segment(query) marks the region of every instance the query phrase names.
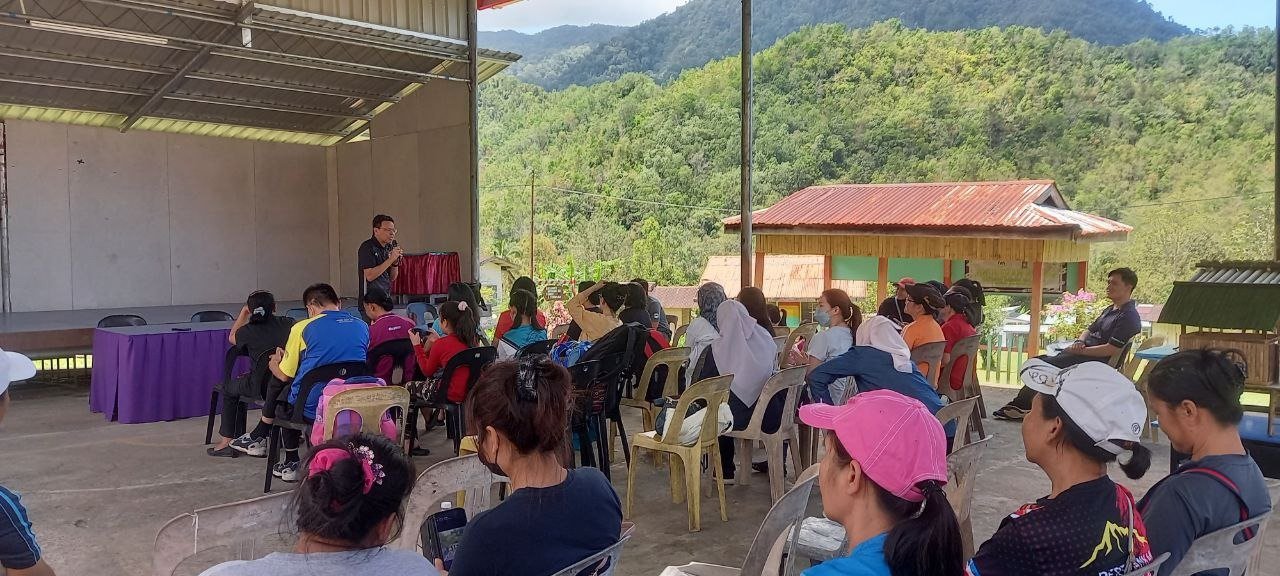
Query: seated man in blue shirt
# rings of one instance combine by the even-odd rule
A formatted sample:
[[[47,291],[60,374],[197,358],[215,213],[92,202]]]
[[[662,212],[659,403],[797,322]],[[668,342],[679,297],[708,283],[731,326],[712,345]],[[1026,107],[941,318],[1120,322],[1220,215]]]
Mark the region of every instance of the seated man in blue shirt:
[[[0,572],[12,576],[54,576],[54,571],[45,561],[40,547],[37,542],[25,508],[21,504],[18,495],[0,485]],[[36,369],[31,360],[21,355],[0,350],[0,422],[4,417],[10,401],[8,389],[12,382],[28,379],[35,375]]]
[[[1108,363],[1112,356],[1124,349],[1131,339],[1141,331],[1141,321],[1132,294],[1138,281],[1136,273],[1128,267],[1113,270],[1108,273],[1106,295],[1112,302],[1078,339],[1057,355],[1039,357],[1053,366],[1062,368],[1092,361]],[[1010,403],[993,413],[996,419],[1020,421],[1029,412],[1036,392],[1024,386]]]
[[[301,409],[305,419],[313,419],[319,398],[323,392],[324,385],[311,386],[305,398],[300,398],[306,376],[314,369],[331,364],[366,361],[370,327],[363,321],[340,308],[341,301],[333,287],[327,284],[315,284],[306,289],[303,298],[310,317],[294,324],[284,349],[277,349],[268,366],[278,380],[291,383],[288,392],[288,401],[296,410]],[[272,473],[289,483],[298,480],[300,433],[295,430],[284,430],[281,437],[286,453],[285,461],[277,465]]]

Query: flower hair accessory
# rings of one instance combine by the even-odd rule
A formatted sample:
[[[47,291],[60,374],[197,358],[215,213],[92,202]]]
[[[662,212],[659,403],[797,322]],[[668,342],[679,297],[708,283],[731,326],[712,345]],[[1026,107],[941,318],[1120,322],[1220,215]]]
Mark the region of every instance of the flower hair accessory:
[[[318,451],[311,459],[308,474],[308,478],[329,470],[337,463],[354,457],[361,465],[363,476],[362,494],[369,494],[374,484],[381,485],[385,476],[382,464],[375,463],[373,451],[367,446],[356,446],[352,444],[348,444],[346,449],[340,448],[328,448]]]
[[[465,311],[469,308],[467,302],[463,301],[458,301],[457,306],[460,311]]]

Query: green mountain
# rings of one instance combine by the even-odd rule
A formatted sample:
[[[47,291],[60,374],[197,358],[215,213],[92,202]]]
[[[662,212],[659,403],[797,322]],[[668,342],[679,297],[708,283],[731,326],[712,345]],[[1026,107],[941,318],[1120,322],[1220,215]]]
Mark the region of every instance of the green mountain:
[[[840,25],[815,26],[784,38],[757,57],[756,209],[814,183],[996,180],[1019,178],[1053,178],[1075,208],[1119,219],[1137,228],[1128,242],[1102,245],[1091,271],[1129,264],[1142,274],[1139,297],[1160,302],[1199,258],[1250,258],[1270,253],[1274,112],[1274,32],[1261,30],[1113,46],[1094,45],[1063,33],[1016,27],[955,32],[929,32],[890,22],[854,31]],[[736,252],[735,239],[721,234],[720,218],[738,209],[738,62],[732,57],[686,72],[666,86],[643,74],[628,74],[615,81],[551,92],[509,76],[492,79],[481,91],[482,210],[483,252],[522,259],[532,248],[542,266],[598,266],[621,277],[641,276],[670,284],[696,283],[708,254]],[[530,178],[537,184],[537,240],[527,246]]]
[[[487,46],[519,52],[526,56],[514,71],[520,79],[553,89],[617,79],[627,72],[642,72],[666,82],[685,70],[740,52],[740,0],[693,0],[675,10],[631,28],[563,26],[530,36],[512,32],[482,33],[481,40]],[[1066,31],[1072,35],[1095,43],[1114,45],[1131,43],[1146,38],[1163,41],[1191,32],[1188,28],[1168,20],[1142,0],[755,0],[753,41],[757,50],[764,49],[781,38],[805,26],[836,22],[856,29],[890,19],[899,19],[908,27],[944,31],[1016,25]]]

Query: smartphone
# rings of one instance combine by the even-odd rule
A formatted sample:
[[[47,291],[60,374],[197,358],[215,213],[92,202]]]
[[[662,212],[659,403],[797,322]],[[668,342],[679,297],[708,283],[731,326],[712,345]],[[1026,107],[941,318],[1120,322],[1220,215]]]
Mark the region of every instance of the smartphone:
[[[421,528],[421,535],[423,554],[430,560],[441,559],[446,570],[450,568],[467,523],[467,518],[465,510],[461,508],[448,508],[427,516]]]

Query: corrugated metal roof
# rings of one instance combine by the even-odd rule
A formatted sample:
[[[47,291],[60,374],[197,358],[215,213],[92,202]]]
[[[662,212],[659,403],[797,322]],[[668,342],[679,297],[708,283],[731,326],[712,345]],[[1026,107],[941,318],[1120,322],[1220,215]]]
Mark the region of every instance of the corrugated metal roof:
[[[656,286],[651,289],[650,295],[658,300],[666,310],[687,309],[697,309],[697,291],[700,286]]]
[[[368,119],[426,81],[461,81],[467,74],[467,43],[451,38],[256,3],[243,7],[240,3],[223,0],[0,0],[0,101],[11,115],[69,118],[79,123],[112,121],[121,129],[163,126],[170,130],[244,134],[250,129],[312,135],[311,143],[335,142],[367,127]],[[482,50],[478,67],[481,82],[520,58],[515,54]],[[70,109],[91,114],[68,115]]]
[[[1191,280],[1175,282],[1173,289],[1159,316],[1159,322],[1209,328],[1274,331],[1280,318],[1280,261],[1230,261],[1226,262],[1201,262]]]
[[[795,192],[769,208],[754,212],[753,229],[763,232],[808,230],[870,233],[897,231],[903,232],[960,233],[990,232],[1039,236],[1063,236],[1085,239],[1124,239],[1132,227],[1104,218],[1070,210],[1051,180],[948,183],[863,184],[814,186]],[[733,217],[723,220],[727,228],[736,229],[740,219]]]
[[[807,255],[765,255],[764,283],[761,288],[768,299],[778,301],[804,301],[817,299],[824,289],[823,266],[824,257]],[[739,256],[711,256],[702,275],[701,282],[716,282],[722,285],[731,298],[741,289],[741,264]],[[845,290],[853,298],[866,297],[867,283],[860,281],[833,280],[832,287]]]

